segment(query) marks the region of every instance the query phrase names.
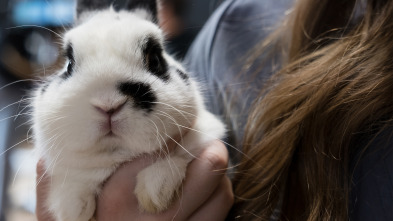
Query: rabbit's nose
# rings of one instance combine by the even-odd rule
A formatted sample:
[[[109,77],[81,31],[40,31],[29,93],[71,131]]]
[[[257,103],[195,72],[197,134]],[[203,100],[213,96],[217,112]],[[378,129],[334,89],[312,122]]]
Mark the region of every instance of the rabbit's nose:
[[[107,104],[93,104],[93,107],[99,112],[110,117],[113,115],[114,115],[120,111],[124,106],[125,105],[127,100],[122,101],[117,103]]]

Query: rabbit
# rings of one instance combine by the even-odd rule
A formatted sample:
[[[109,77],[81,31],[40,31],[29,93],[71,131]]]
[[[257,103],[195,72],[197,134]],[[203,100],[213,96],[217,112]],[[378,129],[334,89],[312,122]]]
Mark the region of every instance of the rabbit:
[[[139,172],[136,187],[134,191],[141,209],[146,212],[157,213],[164,211],[177,196],[185,176],[188,163],[194,159],[209,142],[216,139],[222,139],[225,135],[225,126],[218,118],[206,110],[199,84],[186,71],[182,65],[164,51],[164,35],[157,23],[157,8],[159,3],[155,1],[124,1],[120,8],[113,4],[103,5],[103,1],[95,6],[90,0],[77,2],[77,18],[75,26],[65,32],[62,39],[65,60],[64,67],[46,79],[44,83],[37,86],[33,93],[33,133],[36,147],[45,166],[46,172],[52,179],[46,202],[47,210],[59,221],[84,221],[93,219],[96,204],[95,200],[101,189],[104,182],[121,164],[141,155],[167,151],[167,141],[175,142],[176,146],[173,151],[167,152],[165,157],[159,158],[151,165]]]

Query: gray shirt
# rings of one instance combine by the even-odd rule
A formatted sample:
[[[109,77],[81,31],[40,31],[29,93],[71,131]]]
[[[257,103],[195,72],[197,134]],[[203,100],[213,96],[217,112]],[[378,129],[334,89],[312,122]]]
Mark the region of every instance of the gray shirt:
[[[219,116],[225,121],[228,128],[228,137],[227,141],[236,148],[240,148],[241,141],[249,110],[260,89],[264,81],[270,77],[272,66],[266,66],[259,70],[260,67],[246,66],[245,60],[253,51],[254,47],[264,39],[278,24],[280,20],[284,18],[285,11],[289,9],[293,0],[276,0],[272,1],[260,0],[250,0],[234,1],[226,0],[214,13],[193,43],[185,59],[185,62],[192,75],[197,78],[203,87],[205,93],[206,103],[211,112]],[[237,152],[234,148],[229,148],[229,151],[234,154]]]

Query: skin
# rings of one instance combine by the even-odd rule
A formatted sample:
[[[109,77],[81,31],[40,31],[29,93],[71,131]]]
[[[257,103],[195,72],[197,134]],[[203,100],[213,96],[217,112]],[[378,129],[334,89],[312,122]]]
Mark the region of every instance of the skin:
[[[160,214],[148,214],[140,211],[136,198],[133,192],[136,182],[135,178],[139,171],[154,162],[157,156],[142,156],[121,166],[109,179],[104,185],[102,192],[97,198],[96,218],[98,221],[113,220],[139,220],[143,221],[164,220],[174,220],[178,221],[187,220],[191,221],[195,220],[215,221],[224,220],[226,216],[233,204],[234,198],[231,182],[225,173],[228,163],[228,153],[225,146],[219,141],[214,141],[201,153],[199,157],[191,162],[187,170],[187,175],[179,197],[168,210]],[[43,206],[47,188],[50,183],[50,177],[44,176],[37,186],[37,204],[36,215],[39,221],[53,221],[53,218],[48,214]],[[43,175],[45,170],[41,161],[37,166],[37,180]]]

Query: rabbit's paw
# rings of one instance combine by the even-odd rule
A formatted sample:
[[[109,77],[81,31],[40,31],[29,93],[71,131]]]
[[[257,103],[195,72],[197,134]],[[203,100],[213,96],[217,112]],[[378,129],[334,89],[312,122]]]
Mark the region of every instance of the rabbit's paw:
[[[56,220],[63,221],[71,221],[69,220],[78,221],[94,221],[95,219],[93,218],[96,204],[94,195],[93,194],[89,196],[84,198],[75,197],[73,202],[66,204],[59,202],[57,208],[51,210],[56,217]]]
[[[185,162],[172,163],[177,161],[176,160],[172,161],[170,166],[167,161],[161,160],[146,168],[139,173],[137,177],[137,184],[135,190],[135,194],[138,200],[140,208],[146,212],[153,213],[159,213],[167,209],[176,198],[179,189],[185,176],[186,166]]]

